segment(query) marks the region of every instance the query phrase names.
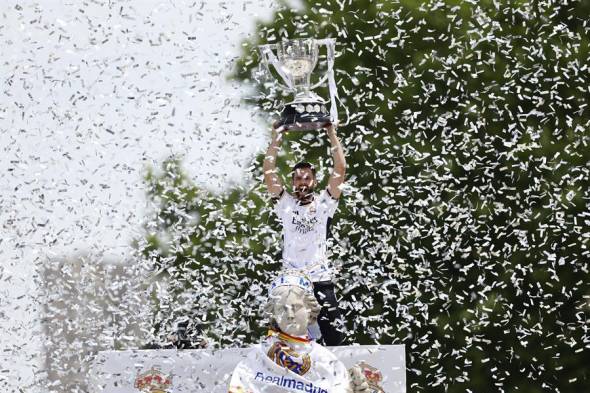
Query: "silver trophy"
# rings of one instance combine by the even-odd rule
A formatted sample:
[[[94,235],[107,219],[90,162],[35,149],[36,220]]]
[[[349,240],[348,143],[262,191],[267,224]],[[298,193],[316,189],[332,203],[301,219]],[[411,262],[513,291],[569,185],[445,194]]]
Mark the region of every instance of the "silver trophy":
[[[285,104],[279,120],[275,127],[281,127],[285,130],[307,130],[320,129],[337,120],[335,99],[337,95],[334,79],[333,68],[335,53],[335,39],[326,39],[318,40],[309,38],[307,39],[284,40],[280,43],[263,45],[259,46],[262,61],[269,75],[272,75],[270,65],[272,65],[285,84],[278,82],[281,88],[294,93],[294,100]],[[327,51],[327,70],[317,83],[311,85],[311,76],[317,64],[321,45],[325,46]],[[327,102],[311,90],[323,84],[327,79],[329,84],[331,107],[329,113],[326,106]]]

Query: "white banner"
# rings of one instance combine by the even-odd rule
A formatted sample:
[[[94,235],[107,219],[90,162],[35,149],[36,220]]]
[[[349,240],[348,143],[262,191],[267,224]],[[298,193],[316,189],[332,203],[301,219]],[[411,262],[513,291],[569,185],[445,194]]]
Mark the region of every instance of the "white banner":
[[[246,356],[250,349],[198,350],[171,350],[160,350],[105,351],[99,353],[94,363],[89,380],[90,391],[94,393],[136,393],[140,392],[163,393],[204,392],[211,393],[227,393],[232,373],[237,364]],[[328,348],[349,368],[360,362],[374,393],[405,393],[405,350],[403,345],[384,345],[380,346],[345,346]]]

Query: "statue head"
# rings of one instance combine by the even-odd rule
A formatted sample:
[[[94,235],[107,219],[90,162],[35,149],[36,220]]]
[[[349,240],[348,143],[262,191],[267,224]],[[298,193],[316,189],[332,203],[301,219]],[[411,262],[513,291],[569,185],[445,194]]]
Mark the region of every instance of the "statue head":
[[[272,284],[269,290],[269,300],[266,306],[266,312],[270,314],[271,324],[279,328],[282,332],[293,336],[297,336],[301,337],[306,335],[308,326],[316,322],[320,309],[320,307],[313,293],[313,287],[311,281],[305,277],[300,275],[285,273],[277,278]]]

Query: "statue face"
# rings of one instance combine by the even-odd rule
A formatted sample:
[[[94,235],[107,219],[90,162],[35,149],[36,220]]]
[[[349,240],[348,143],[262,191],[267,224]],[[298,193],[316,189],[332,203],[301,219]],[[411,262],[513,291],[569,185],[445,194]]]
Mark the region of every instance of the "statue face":
[[[274,302],[273,311],[273,315],[280,329],[285,333],[295,336],[306,336],[309,324],[311,311],[305,302],[304,297],[304,290],[298,287],[290,286],[278,287],[273,293]]]

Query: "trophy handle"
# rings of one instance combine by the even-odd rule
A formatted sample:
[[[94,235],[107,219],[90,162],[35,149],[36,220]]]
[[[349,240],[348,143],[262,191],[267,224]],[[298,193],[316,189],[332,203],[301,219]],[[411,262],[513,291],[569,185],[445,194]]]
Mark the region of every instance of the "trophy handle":
[[[273,50],[279,46],[276,44],[267,44],[265,45],[259,45],[259,51],[261,56],[264,64],[269,74],[272,75],[269,64],[272,64],[277,72],[283,80],[287,81],[288,79],[284,74],[279,65],[278,60]],[[295,89],[278,81],[277,82],[278,86],[282,89],[291,91]]]
[[[333,68],[336,54],[335,53],[335,49],[336,39],[330,38],[325,39],[316,40],[316,45],[322,45],[326,46],[327,54],[327,68],[323,78],[314,86],[316,86],[323,82],[327,79],[330,96],[330,116],[331,122],[337,124],[338,120],[337,106],[336,102],[340,101],[337,90]],[[345,108],[347,112],[348,117],[348,110]]]
[[[314,43],[318,46],[322,45],[326,47],[327,53],[328,58],[335,56],[335,46],[336,40],[332,38],[325,39],[316,39]],[[314,89],[325,83],[328,78],[330,71],[330,61],[328,61],[328,69],[325,71],[323,76],[319,80],[319,81],[312,85],[309,89]]]

